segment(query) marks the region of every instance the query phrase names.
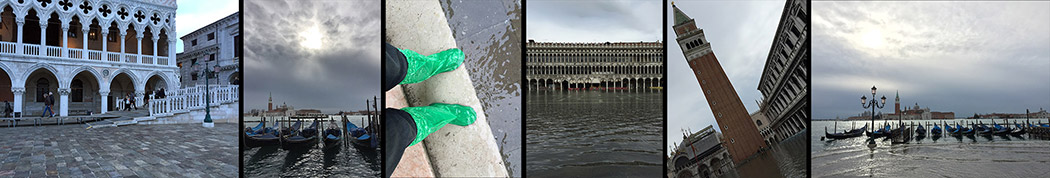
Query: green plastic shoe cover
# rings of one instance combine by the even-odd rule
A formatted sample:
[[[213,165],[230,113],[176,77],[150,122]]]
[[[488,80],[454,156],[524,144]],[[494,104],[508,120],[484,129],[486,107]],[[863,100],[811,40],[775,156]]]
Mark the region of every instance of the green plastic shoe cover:
[[[404,54],[407,59],[408,65],[408,72],[405,78],[399,84],[409,84],[422,82],[434,75],[456,69],[460,65],[461,65],[465,57],[464,53],[460,49],[450,49],[434,54],[428,56],[424,56],[413,51],[405,49],[398,49]]]
[[[420,142],[430,134],[450,123],[455,125],[466,126],[472,124],[476,119],[476,114],[472,107],[455,104],[434,103],[429,106],[411,107],[402,108],[402,110],[410,114],[415,122],[417,130],[417,136],[409,146],[415,145],[415,144]]]

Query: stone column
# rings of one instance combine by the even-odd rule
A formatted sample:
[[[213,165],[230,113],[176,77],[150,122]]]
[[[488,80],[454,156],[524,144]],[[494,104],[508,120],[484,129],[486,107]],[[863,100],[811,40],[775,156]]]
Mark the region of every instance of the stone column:
[[[106,90],[103,90],[99,92],[99,93],[101,97],[101,113],[103,113],[103,114],[108,112],[108,96],[110,91]]]
[[[168,53],[167,54],[168,60],[168,65],[172,66],[176,66],[176,58],[175,53],[176,40],[169,36],[168,41],[169,45],[167,47]]]
[[[127,62],[127,60],[125,56],[126,52],[125,50],[126,48],[126,43],[125,45],[126,37],[126,30],[122,30],[120,33],[120,40],[119,38],[120,44],[120,48],[121,48],[120,52],[119,57],[122,62]]]
[[[63,23],[61,27],[62,31],[61,35],[62,39],[61,49],[60,54],[59,56],[64,57],[69,57],[67,50],[68,48],[68,42],[67,44],[68,36],[68,31],[69,27],[68,23]],[[63,109],[65,108],[64,106]]]
[[[103,59],[108,60],[108,30],[103,30],[101,34],[102,44],[102,55],[105,57],[102,57]]]
[[[88,59],[88,49],[89,51],[88,45],[89,45],[88,41],[89,37],[87,36],[90,30],[90,23],[88,26],[84,26],[84,28],[82,28],[82,33],[81,37],[83,42],[83,50],[81,54],[83,59]]]
[[[25,88],[23,87],[12,87],[11,89],[13,93],[14,97],[14,102],[13,111],[16,112],[22,112],[24,100],[23,97],[25,93]]]
[[[153,47],[152,45],[153,51],[153,56],[154,60],[153,62],[154,64],[159,63],[155,61],[157,60],[159,55],[158,56],[157,46],[159,38],[159,35],[156,33],[154,33],[153,37],[152,35],[153,43]]]
[[[46,55],[46,33],[47,21],[43,19],[42,18],[40,22],[41,30],[41,42],[39,47],[39,51],[40,55]]]
[[[24,27],[23,29],[24,23],[24,17],[20,18],[16,21],[18,30],[17,31],[17,40],[16,53],[19,54],[23,54],[25,53],[23,49],[23,35]]]
[[[59,88],[58,92],[60,95],[60,103],[59,107],[60,111],[60,116],[68,116],[69,99],[70,89],[71,88]]]

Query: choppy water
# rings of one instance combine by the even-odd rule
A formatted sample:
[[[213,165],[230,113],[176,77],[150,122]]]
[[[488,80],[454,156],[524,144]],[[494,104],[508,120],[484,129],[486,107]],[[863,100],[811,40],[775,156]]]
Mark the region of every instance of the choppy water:
[[[526,115],[527,173],[529,177],[651,177],[663,174],[662,164],[663,100],[662,92],[637,92],[569,91],[539,91],[530,93],[527,97],[527,111]]]
[[[805,130],[794,136],[788,138],[774,145],[768,150],[742,164],[737,167],[738,174],[726,176],[729,177],[741,177],[745,178],[754,177],[806,177],[808,167],[806,153],[806,147],[808,144],[808,139],[806,141]]]
[[[332,149],[322,149],[323,143],[319,142],[313,149],[299,151],[295,150],[285,150],[275,146],[248,148],[243,151],[244,177],[381,177],[381,154],[376,150],[361,150],[351,145],[340,146]],[[258,123],[259,117],[244,117],[244,126],[254,126]],[[360,119],[364,116],[348,116],[349,120],[356,125],[361,126],[365,124]],[[304,127],[310,124],[304,121]],[[266,125],[271,125],[272,121]]]
[[[504,162],[512,176],[521,177],[521,171],[521,103],[521,49],[520,44],[521,38],[520,1],[514,0],[501,0],[497,1],[485,0],[443,0],[441,2],[458,47],[466,54],[464,65],[469,73],[475,89],[483,107],[490,126],[504,158]]]
[[[876,147],[870,149],[867,145],[867,136],[838,140],[820,140],[824,135],[823,128],[827,127],[833,133],[835,121],[814,121],[810,123],[815,127],[810,137],[812,155],[811,164],[814,177],[990,177],[1045,177],[1050,174],[1050,141],[1023,136],[984,136],[980,135],[955,137],[949,135],[936,138],[929,136],[917,138],[906,144],[892,144],[890,140],[880,138],[876,139]],[[859,128],[871,121],[838,121],[838,130],[850,129],[853,122]],[[970,122],[980,121],[989,125],[993,120],[985,119],[976,120],[968,119],[947,120],[947,122],[961,121]],[[926,123],[928,121],[904,121],[905,123],[914,122]],[[887,121],[875,121],[877,126]],[[1002,123],[1003,119],[995,119],[997,123]],[[897,120],[888,122],[896,124]]]

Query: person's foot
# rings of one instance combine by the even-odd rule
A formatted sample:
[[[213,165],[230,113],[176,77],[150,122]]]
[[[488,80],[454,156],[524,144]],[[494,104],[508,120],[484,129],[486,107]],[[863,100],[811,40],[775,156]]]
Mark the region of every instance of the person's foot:
[[[464,53],[460,49],[449,49],[438,53],[432,54],[428,56],[424,56],[413,51],[405,49],[400,49],[407,59],[408,67],[406,76],[399,84],[409,84],[422,82],[434,75],[445,72],[451,71],[459,67],[462,63],[465,57]]]
[[[410,107],[402,108],[402,110],[408,113],[412,117],[416,124],[417,135],[413,142],[409,145],[414,145],[422,140],[432,133],[442,128],[447,124],[453,124],[462,126],[466,126],[473,123],[476,119],[476,113],[472,107],[455,104],[434,103],[428,106]]]

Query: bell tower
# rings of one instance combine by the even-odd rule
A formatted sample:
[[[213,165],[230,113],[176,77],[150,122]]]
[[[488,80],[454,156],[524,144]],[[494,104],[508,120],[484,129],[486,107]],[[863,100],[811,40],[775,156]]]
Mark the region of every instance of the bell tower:
[[[272,92],[269,94],[268,109],[267,111],[272,111],[273,109],[272,96]]]
[[[682,12],[677,6],[672,3],[675,24],[673,28],[677,36],[676,40],[679,44],[691,69],[697,80],[724,137],[723,145],[727,148],[735,163],[740,163],[766,146],[764,140],[757,127],[751,118],[711,48],[711,44],[706,40],[703,29],[698,29],[694,20]]]

